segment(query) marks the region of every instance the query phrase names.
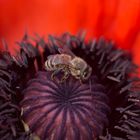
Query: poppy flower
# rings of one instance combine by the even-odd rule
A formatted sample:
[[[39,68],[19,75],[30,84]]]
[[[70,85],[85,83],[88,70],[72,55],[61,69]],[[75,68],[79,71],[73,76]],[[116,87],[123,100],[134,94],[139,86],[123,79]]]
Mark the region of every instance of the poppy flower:
[[[97,139],[102,140],[106,139],[108,140],[112,139],[116,140],[121,139],[126,139],[130,140],[135,139],[139,140],[140,122],[140,99],[139,78],[136,77],[134,73],[136,67],[132,62],[131,56],[127,53],[119,49],[110,41],[105,41],[102,37],[98,40],[84,41],[83,34],[76,36],[66,33],[58,37],[49,36],[49,40],[47,42],[42,38],[38,36],[33,39],[26,34],[20,42],[18,42],[20,48],[16,55],[11,55],[9,51],[2,51],[0,57],[0,69],[1,73],[0,82],[1,89],[0,100],[0,121],[1,119],[0,126],[0,135],[1,139],[6,139],[10,138],[15,140],[26,139],[28,140],[33,139],[39,139],[43,140],[50,139],[54,140],[56,139],[63,140],[67,139],[74,140],[78,140]],[[51,78],[54,70],[50,71],[45,69],[45,62],[49,60],[50,54],[54,57],[59,54],[60,50],[66,50],[66,53],[72,52],[77,57],[81,59],[93,69],[86,81],[80,82],[77,78],[71,74],[61,83]],[[55,75],[59,80],[63,75],[63,71]],[[51,60],[48,64],[50,68],[53,67]]]
[[[0,52],[0,84],[1,88],[0,101],[0,135],[1,139],[25,140],[36,139],[54,139],[62,140],[69,139],[74,140],[81,139],[85,140],[90,139],[108,140],[112,139],[116,140],[120,139],[125,140],[130,140],[139,139],[140,125],[140,99],[139,78],[135,75],[136,67],[133,63],[133,59],[139,60],[136,53],[134,57],[127,52],[123,51],[119,47],[124,49],[137,51],[139,42],[139,1],[109,1],[109,4],[105,1],[101,2],[96,0],[92,1],[88,0],[87,2],[75,1],[75,5],[71,2],[60,1],[57,3],[53,1],[48,1],[43,3],[37,0],[31,8],[33,1],[10,1],[1,1],[1,5],[5,5],[6,8],[2,6],[1,23],[1,36],[5,37],[8,41],[9,47],[5,45],[8,49]],[[89,78],[81,83],[76,77],[71,74],[60,84],[51,77],[53,72],[45,70],[45,63],[49,56],[59,54],[61,49],[68,48],[75,56],[79,57],[84,61],[92,68],[92,72]],[[16,48],[13,45],[13,40],[19,40],[26,27],[29,33],[36,32],[40,34],[46,34],[51,33],[57,35],[57,37],[49,36],[48,40],[39,36],[31,37],[26,34],[21,41],[15,43],[21,47],[14,54],[10,53]],[[87,38],[81,33],[74,36],[68,33],[61,34],[66,31],[76,34],[79,29],[86,29],[88,33]],[[59,79],[64,74],[60,72],[55,76]],[[25,7],[23,12],[20,6]],[[6,20],[10,20],[12,24],[5,24],[10,22]],[[94,37],[93,41],[89,37]],[[125,22],[124,16],[127,17]],[[124,13],[121,12],[123,8]],[[95,6],[94,10],[92,5]]]

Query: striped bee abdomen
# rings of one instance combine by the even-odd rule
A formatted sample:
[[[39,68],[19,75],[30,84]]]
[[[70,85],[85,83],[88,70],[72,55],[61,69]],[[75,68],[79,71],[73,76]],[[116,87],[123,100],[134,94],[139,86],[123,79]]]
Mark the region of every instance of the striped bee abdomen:
[[[45,63],[45,67],[47,71],[52,71],[56,69],[56,65],[54,63],[53,59],[54,59],[53,55],[50,55],[47,59]]]
[[[48,56],[47,61],[46,59],[45,66],[47,71],[53,71],[58,69],[64,66],[65,65],[67,65],[68,66],[71,60],[71,56],[70,56],[66,54],[55,54],[57,55],[52,55]]]

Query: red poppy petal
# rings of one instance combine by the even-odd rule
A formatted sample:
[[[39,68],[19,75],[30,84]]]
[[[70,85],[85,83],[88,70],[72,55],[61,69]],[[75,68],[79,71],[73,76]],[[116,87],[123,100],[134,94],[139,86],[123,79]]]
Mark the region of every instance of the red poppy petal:
[[[41,0],[43,1],[37,0],[36,1],[30,0],[31,1],[23,0],[0,0],[0,37],[5,37],[11,47],[16,39],[17,40],[21,38],[26,29],[31,33],[37,32],[37,33],[46,35],[47,34],[59,34],[67,31],[74,34],[81,29],[86,29],[89,37],[98,37],[101,35],[103,35],[110,39],[112,39],[116,41],[120,47],[129,49],[133,47],[132,46],[139,31],[140,19],[140,1],[138,0],[106,0],[98,1],[100,0],[77,0],[73,1],[57,0],[59,1],[53,0]]]
[[[139,24],[140,26],[140,1],[138,0],[121,0],[119,1],[119,5],[118,7],[116,16],[114,20],[113,20],[111,25],[110,28],[106,34],[106,36],[110,37],[114,36],[113,37],[118,43],[122,48],[126,48],[130,49],[131,48],[134,41],[140,29]]]

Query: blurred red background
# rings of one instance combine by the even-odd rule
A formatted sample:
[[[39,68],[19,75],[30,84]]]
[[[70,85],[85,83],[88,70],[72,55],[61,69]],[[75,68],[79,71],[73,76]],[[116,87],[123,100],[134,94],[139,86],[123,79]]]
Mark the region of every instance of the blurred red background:
[[[87,37],[95,37],[104,36],[108,39],[113,39],[117,43],[119,47],[131,51],[134,57],[134,61],[138,64],[140,64],[140,53],[139,55],[140,47],[140,0],[0,0],[0,39],[4,38],[7,41],[11,51],[15,48],[14,42],[22,38],[22,37],[26,30],[31,36],[34,33],[38,33],[46,36],[49,34],[57,35],[61,34],[65,32],[69,32],[75,35],[79,30],[83,29],[87,31]]]

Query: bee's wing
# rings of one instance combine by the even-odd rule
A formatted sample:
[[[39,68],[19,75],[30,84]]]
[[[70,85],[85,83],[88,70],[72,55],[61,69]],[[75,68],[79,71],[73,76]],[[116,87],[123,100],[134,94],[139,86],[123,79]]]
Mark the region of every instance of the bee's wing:
[[[75,55],[66,45],[62,48],[58,48],[59,53],[62,54],[67,54],[73,57],[75,57]]]
[[[52,55],[47,56],[47,59],[50,59],[56,57],[56,54]]]
[[[72,56],[73,57],[75,57],[75,54],[70,50],[69,45],[69,41],[67,41],[67,43],[62,42],[59,38],[51,36],[50,34],[49,36],[49,40],[52,42],[54,50],[58,51],[60,54],[68,54]]]
[[[63,44],[63,46],[58,48],[58,52],[61,54],[67,54],[73,57],[77,56],[72,52],[70,48],[70,44],[68,40],[67,42]]]

